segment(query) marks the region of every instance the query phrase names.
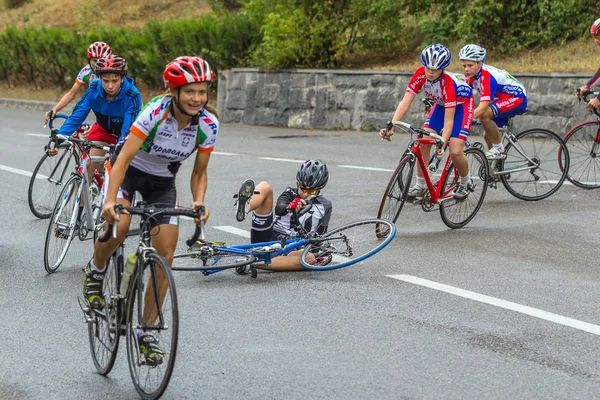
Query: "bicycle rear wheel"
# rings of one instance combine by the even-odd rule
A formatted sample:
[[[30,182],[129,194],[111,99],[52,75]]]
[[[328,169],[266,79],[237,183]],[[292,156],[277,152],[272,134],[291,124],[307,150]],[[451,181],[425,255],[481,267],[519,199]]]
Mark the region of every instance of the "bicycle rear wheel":
[[[442,201],[440,205],[440,212],[443,222],[450,228],[455,229],[463,227],[474,218],[483,203],[487,190],[488,169],[489,165],[484,153],[480,150],[474,147],[466,148],[464,153],[467,158],[469,166],[469,171],[472,181],[472,186],[469,194],[465,199],[461,200],[450,199]],[[459,183],[459,174],[453,163],[451,165],[443,183],[443,196],[451,194]]]
[[[56,271],[64,259],[71,243],[76,234],[75,229],[74,215],[77,211],[78,204],[76,200],[78,190],[81,183],[81,177],[74,175],[67,182],[61,191],[49,222],[45,241],[44,254],[44,267],[48,273],[52,273]]]
[[[588,189],[595,189],[600,188],[600,120],[594,120],[582,123],[569,131],[563,139],[568,150],[570,159],[570,165],[568,169],[567,179],[577,187]]]
[[[64,183],[69,179],[71,171],[78,162],[75,153],[72,149],[70,144],[65,143],[59,147],[59,151],[57,155],[51,157],[46,154],[43,155],[36,166],[30,180],[28,190],[28,202],[31,212],[38,218],[45,219],[50,217]]]
[[[119,277],[122,270],[122,256],[119,261],[115,255],[110,258],[105,275],[103,285],[104,308],[98,310],[90,309],[89,313],[91,317],[88,321],[88,333],[91,352],[93,361],[98,373],[102,375],[107,375],[113,368],[118,350],[120,333],[121,301],[119,297]]]
[[[141,273],[136,275],[132,289],[128,294],[126,339],[129,368],[133,383],[140,396],[145,399],[155,399],[160,397],[167,387],[173,371],[176,356],[178,341],[178,311],[176,290],[174,280],[169,265],[163,257],[155,253],[147,253],[143,266],[138,262],[137,268],[142,268]],[[164,356],[161,362],[152,361],[145,357],[140,350],[138,333],[152,334],[158,340],[158,344],[164,352]]]
[[[354,222],[328,232],[320,237],[309,240],[309,244],[304,248],[300,258],[301,265],[306,269],[320,271],[332,270],[345,267],[361,261],[377,253],[391,242],[396,233],[396,226],[389,221],[380,219],[373,219]],[[377,231],[382,232],[388,232],[382,238]]]
[[[230,252],[223,250],[216,250],[209,252],[200,250],[193,252],[175,255],[174,258],[172,270],[187,271],[198,271],[221,270],[240,267],[250,264],[256,261],[256,257],[251,254],[242,254]]]
[[[403,207],[410,184],[412,179],[415,161],[412,156],[403,157],[395,170],[387,186],[379,207],[377,218],[384,219],[394,223],[396,222]],[[387,235],[384,231],[383,236]]]
[[[560,188],[566,177],[569,169],[570,159],[568,150],[561,138],[552,131],[537,128],[521,132],[516,135],[514,144],[509,142],[505,150],[506,158],[499,165],[502,172],[510,172],[501,176],[502,183],[510,194],[522,200],[535,201],[543,199],[553,194]]]

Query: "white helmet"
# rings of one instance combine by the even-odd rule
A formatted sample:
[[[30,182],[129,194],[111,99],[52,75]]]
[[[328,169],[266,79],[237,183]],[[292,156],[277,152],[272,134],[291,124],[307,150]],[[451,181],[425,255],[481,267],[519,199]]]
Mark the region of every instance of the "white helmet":
[[[471,61],[478,62],[484,62],[486,57],[486,50],[478,45],[472,44],[468,44],[461,49],[459,53],[459,60]]]
[[[451,57],[450,51],[444,46],[440,44],[434,44],[426,47],[422,52],[420,58],[422,64],[426,67],[433,70],[438,70],[447,68],[450,65]]]

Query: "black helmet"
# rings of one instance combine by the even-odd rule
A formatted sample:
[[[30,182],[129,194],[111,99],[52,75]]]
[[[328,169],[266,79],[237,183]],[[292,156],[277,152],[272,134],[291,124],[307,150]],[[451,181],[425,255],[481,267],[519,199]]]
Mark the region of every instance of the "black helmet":
[[[296,178],[299,185],[311,189],[321,189],[325,187],[328,181],[329,175],[326,164],[320,160],[307,160],[302,165],[297,173]]]

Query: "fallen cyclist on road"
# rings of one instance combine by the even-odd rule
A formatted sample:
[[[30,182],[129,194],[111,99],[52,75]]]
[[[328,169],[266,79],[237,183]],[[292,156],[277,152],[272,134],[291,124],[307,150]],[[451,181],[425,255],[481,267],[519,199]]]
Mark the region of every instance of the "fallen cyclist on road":
[[[244,220],[247,213],[252,212],[251,243],[277,241],[281,237],[289,237],[295,235],[298,227],[307,232],[314,232],[320,235],[326,232],[329,224],[332,208],[332,202],[320,194],[321,190],[326,186],[329,176],[326,164],[320,160],[307,160],[301,166],[296,175],[296,188],[288,187],[278,198],[273,209],[273,189],[267,181],[261,181],[256,186],[250,178],[243,183],[237,195],[237,210],[236,219],[240,222]],[[255,265],[256,268],[282,272],[287,271],[300,271],[305,270],[300,263],[300,251],[294,251],[285,256],[281,256],[273,258],[270,266]],[[236,269],[237,274],[246,274],[249,270],[249,266],[244,266]],[[310,209],[300,215],[301,211],[308,207],[310,202]],[[248,202],[248,211],[244,210]]]

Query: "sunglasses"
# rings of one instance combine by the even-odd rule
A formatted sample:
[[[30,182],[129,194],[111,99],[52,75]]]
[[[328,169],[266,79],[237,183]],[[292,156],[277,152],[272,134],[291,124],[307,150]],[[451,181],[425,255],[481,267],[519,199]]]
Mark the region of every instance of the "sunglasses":
[[[307,187],[301,186],[298,187],[305,193],[309,195],[313,195],[318,193],[320,189],[312,189]]]

